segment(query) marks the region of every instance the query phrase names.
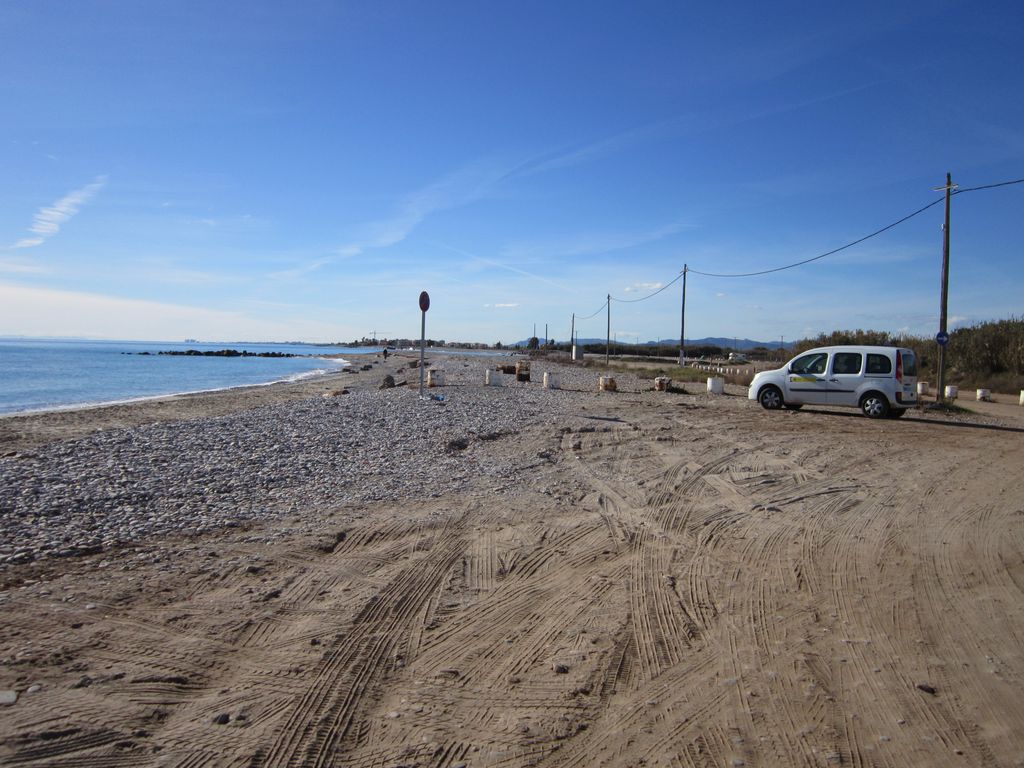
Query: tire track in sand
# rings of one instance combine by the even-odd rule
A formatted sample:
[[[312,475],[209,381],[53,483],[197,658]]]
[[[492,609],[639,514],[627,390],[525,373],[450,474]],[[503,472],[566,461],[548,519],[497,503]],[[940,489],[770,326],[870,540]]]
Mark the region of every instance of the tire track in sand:
[[[334,753],[344,743],[363,704],[363,698],[379,678],[387,674],[388,662],[398,644],[403,641],[427,602],[463,555],[464,547],[463,519],[446,528],[435,543],[429,558],[413,561],[371,600],[355,620],[350,635],[334,643],[307,688],[282,725],[272,745],[258,753],[252,762],[252,766],[306,766],[319,767],[332,764]]]

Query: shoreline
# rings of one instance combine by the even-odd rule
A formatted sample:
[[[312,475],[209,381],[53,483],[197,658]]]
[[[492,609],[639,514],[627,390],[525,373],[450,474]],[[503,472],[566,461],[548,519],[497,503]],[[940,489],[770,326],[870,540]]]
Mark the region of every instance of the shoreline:
[[[0,419],[84,410],[143,403],[147,401],[195,395],[210,394],[257,387],[265,387],[281,384],[297,383],[309,379],[319,378],[343,371],[352,365],[347,359],[342,357],[316,356],[316,359],[336,359],[346,363],[333,370],[316,369],[265,382],[240,384],[206,389],[187,390],[111,400],[84,402],[0,413]]]
[[[247,384],[234,387],[150,396],[136,399],[0,414],[0,456],[9,455],[53,442],[76,439],[97,431],[179,420],[185,421],[222,416],[250,408],[321,395],[335,384],[343,384],[347,387],[366,386],[367,377],[357,375],[362,364],[371,363],[375,369],[382,365],[378,356],[369,353],[365,355],[346,355],[348,366],[296,379],[284,379],[258,384]]]

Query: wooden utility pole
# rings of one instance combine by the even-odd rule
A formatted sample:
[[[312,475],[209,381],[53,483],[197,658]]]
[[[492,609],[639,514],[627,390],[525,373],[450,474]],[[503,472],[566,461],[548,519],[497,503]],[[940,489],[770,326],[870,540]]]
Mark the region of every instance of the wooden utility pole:
[[[936,397],[937,401],[945,401],[945,353],[948,340],[947,325],[947,319],[949,264],[950,240],[950,209],[951,193],[956,187],[951,180],[951,174],[947,173],[946,183],[944,187],[936,188],[935,191],[945,190],[945,211],[943,231],[943,256],[941,274],[941,290],[939,331],[936,337],[938,345],[938,391]]]
[[[610,294],[608,294],[606,299],[607,303],[607,322],[606,345],[606,369],[609,365],[610,355],[610,340],[611,336],[610,329]]]
[[[682,290],[681,321],[680,343],[679,364],[681,367],[685,365],[685,312],[686,290],[686,278],[688,267],[684,263]]]

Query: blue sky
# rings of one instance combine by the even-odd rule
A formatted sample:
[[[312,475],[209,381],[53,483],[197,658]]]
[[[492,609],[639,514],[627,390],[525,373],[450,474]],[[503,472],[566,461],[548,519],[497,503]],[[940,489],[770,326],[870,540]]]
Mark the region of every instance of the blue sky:
[[[348,340],[365,336],[418,336],[418,292],[429,290],[428,337],[506,343],[537,333],[567,339],[572,313],[592,315],[606,298],[639,299],[676,278],[683,266],[714,273],[750,272],[800,261],[859,238],[934,200],[948,170],[963,188],[1024,177],[1024,7],[1018,2],[837,3],[535,2],[176,2],[9,0],[0,14],[0,335],[229,340]],[[687,337],[724,336],[789,340],[845,327],[934,334],[938,325],[942,205],[881,236],[814,264],[757,278],[687,277]],[[1022,314],[1024,184],[954,196],[949,314],[954,325]],[[646,302],[612,302],[612,332],[624,340],[679,337],[679,282]],[[577,324],[582,336],[603,336],[606,319],[603,313]]]

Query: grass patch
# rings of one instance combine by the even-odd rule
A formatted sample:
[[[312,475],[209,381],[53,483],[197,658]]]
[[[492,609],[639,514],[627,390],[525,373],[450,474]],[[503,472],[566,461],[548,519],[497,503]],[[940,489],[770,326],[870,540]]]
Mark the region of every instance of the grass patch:
[[[587,368],[624,374],[631,374],[643,379],[653,379],[659,377],[668,377],[674,381],[695,382],[701,382],[706,379],[707,373],[688,367],[681,368],[676,365],[647,365],[641,364],[626,365],[621,362],[612,362],[606,366],[603,361],[593,360],[585,360],[582,365]]]

